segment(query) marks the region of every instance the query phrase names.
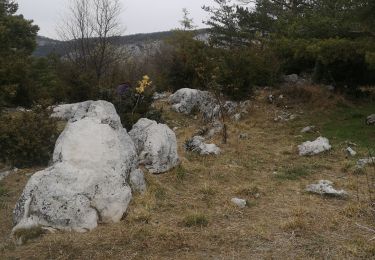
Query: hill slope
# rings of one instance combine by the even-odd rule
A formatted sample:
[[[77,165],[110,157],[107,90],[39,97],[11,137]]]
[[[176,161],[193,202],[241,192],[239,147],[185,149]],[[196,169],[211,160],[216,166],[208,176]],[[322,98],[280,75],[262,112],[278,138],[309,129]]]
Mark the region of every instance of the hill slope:
[[[359,175],[355,171],[356,159],[369,155],[365,144],[375,144],[373,128],[364,126],[362,118],[373,110],[373,103],[355,107],[348,106],[336,108],[325,92],[316,100],[301,102],[292,101],[274,105],[267,102],[268,91],[261,91],[253,101],[248,114],[242,121],[229,123],[229,143],[221,146],[223,153],[217,157],[206,157],[187,152],[182,148],[184,143],[203,124],[199,119],[173,112],[165,102],[156,103],[159,108],[163,107],[164,117],[170,127],[179,127],[177,133],[181,166],[168,173],[160,175],[146,174],[149,190],[143,195],[136,194],[122,223],[101,226],[92,232],[83,234],[69,233],[47,234],[20,247],[15,247],[7,239],[11,229],[12,208],[31,172],[38,169],[23,170],[6,178],[2,185],[7,191],[0,197],[4,206],[0,209],[1,226],[0,252],[5,258],[48,259],[201,259],[300,259],[333,258],[341,259],[356,258],[373,258],[375,254],[375,244],[368,241],[375,235],[356,225],[371,227],[374,223],[374,216],[368,206],[369,200],[367,174],[375,174],[370,167]],[[314,139],[320,135],[328,136],[333,146],[333,151],[312,157],[298,157],[296,146],[303,141]],[[335,187],[348,191],[351,196],[346,200],[309,194],[304,191],[307,184],[315,183],[322,178],[334,181]],[[283,111],[287,104],[288,112],[298,115],[296,119],[288,122],[275,122],[274,117]],[[358,157],[348,158],[345,153],[347,136],[349,132],[349,141],[357,143]],[[247,200],[248,206],[241,210],[230,203],[232,197],[239,197]],[[317,125],[317,133],[301,134],[301,128],[311,124]],[[239,139],[239,134],[247,133],[248,139]],[[220,144],[218,136],[211,141]]]

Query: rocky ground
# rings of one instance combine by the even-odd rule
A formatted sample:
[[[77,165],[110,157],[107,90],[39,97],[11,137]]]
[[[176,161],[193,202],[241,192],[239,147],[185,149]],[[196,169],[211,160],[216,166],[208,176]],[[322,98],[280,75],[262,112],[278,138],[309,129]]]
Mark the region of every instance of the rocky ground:
[[[31,174],[40,169],[21,169],[7,176],[0,183],[0,258],[9,259],[207,259],[261,259],[266,258],[287,259],[314,259],[375,258],[375,229],[375,217],[370,205],[375,195],[374,191],[375,169],[369,166],[359,170],[356,165],[357,159],[366,158],[375,147],[375,126],[366,126],[366,117],[374,112],[374,104],[353,105],[336,98],[329,98],[328,91],[306,95],[293,96],[288,91],[276,92],[266,90],[258,93],[240,121],[231,120],[228,124],[228,144],[221,144],[221,137],[217,135],[209,141],[221,147],[221,155],[205,156],[185,151],[184,144],[203,125],[199,116],[178,114],[165,101],[158,101],[156,106],[163,107],[165,122],[176,131],[181,165],[167,173],[158,175],[146,174],[148,189],[144,194],[135,194],[122,221],[116,224],[103,224],[89,233],[76,233],[62,232],[43,234],[36,232],[27,234],[31,239],[21,246],[16,246],[9,237],[12,227],[12,210]],[[313,141],[320,136],[328,137],[332,150],[313,156],[299,156],[298,145],[307,140]],[[311,194],[305,191],[305,187],[320,180],[331,180],[335,188],[344,190],[349,195],[341,198]],[[246,206],[242,208],[232,202],[233,197],[246,200]],[[346,150],[349,146],[358,153],[354,156],[349,156]],[[303,128],[312,125],[316,126],[310,131],[300,133]]]

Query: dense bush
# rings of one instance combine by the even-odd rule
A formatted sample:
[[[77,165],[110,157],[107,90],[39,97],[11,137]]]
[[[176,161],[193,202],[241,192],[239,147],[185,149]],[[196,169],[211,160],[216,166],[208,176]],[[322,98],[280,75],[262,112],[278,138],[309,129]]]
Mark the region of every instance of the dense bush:
[[[279,59],[283,61],[282,68],[287,74],[294,73],[310,72],[316,82],[335,85],[338,89],[351,91],[359,85],[375,84],[375,71],[373,57],[375,46],[370,39],[355,40],[347,39],[309,39],[311,40],[300,39],[292,40],[284,38],[283,39],[275,40],[273,45],[274,51],[278,54]]]
[[[59,134],[56,121],[50,118],[48,111],[37,106],[33,111],[25,112],[14,112],[10,114],[3,113],[0,117],[0,161],[18,167],[27,167],[35,165],[40,166],[47,165],[51,158],[55,142]]]

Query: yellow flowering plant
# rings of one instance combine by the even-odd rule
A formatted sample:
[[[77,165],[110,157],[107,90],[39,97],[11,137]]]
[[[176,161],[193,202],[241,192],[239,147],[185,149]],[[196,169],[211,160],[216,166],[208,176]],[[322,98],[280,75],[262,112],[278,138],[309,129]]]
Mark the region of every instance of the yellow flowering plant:
[[[152,81],[150,81],[150,79],[148,75],[144,75],[141,81],[138,82],[139,86],[136,88],[136,92],[141,95],[142,94],[144,93],[145,89],[151,86],[152,85]]]
[[[151,87],[152,83],[152,81],[150,81],[150,79],[148,75],[144,75],[141,81],[138,82],[138,86],[135,90],[138,95],[137,101],[133,109],[132,113],[133,115],[143,94],[147,88]]]

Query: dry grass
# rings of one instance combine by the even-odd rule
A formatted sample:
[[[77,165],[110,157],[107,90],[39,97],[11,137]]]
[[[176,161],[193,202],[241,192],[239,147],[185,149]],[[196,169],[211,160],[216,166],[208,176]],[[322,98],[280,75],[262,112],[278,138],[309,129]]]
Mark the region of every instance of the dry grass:
[[[265,93],[260,93],[244,121],[229,124],[229,144],[221,145],[219,137],[213,141],[221,146],[223,154],[216,157],[202,157],[184,151],[182,147],[185,140],[191,136],[201,124],[199,120],[176,114],[164,105],[165,117],[171,127],[178,126],[177,134],[182,165],[166,174],[146,176],[149,187],[145,194],[135,196],[123,221],[117,224],[103,225],[91,232],[83,234],[69,233],[47,234],[16,247],[8,238],[11,228],[11,209],[0,209],[0,255],[5,259],[209,259],[321,259],[375,258],[375,242],[369,242],[373,235],[357,227],[356,223],[371,227],[374,223],[374,216],[368,209],[368,192],[365,174],[354,175],[354,159],[347,159],[342,149],[335,149],[328,153],[314,157],[298,157],[296,146],[302,139],[295,134],[300,132],[300,120],[307,120],[313,111],[304,114],[304,119],[299,119],[295,122],[276,123],[272,120],[278,108],[265,103]],[[304,192],[305,186],[320,179],[328,179],[352,194],[347,201],[313,195]],[[8,177],[3,185],[12,191],[5,199],[9,205],[14,205],[27,179],[25,170]],[[229,202],[232,197],[241,197],[249,202],[250,206],[240,210]],[[237,138],[240,133],[247,133],[250,138],[243,140]],[[277,176],[290,172],[293,178],[281,178]],[[364,156],[367,150],[357,147],[360,156]],[[300,174],[306,170],[309,174]]]

